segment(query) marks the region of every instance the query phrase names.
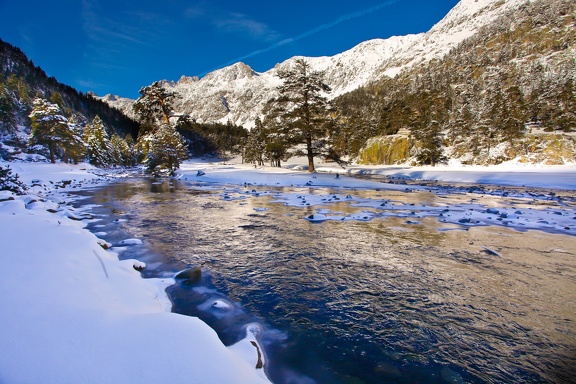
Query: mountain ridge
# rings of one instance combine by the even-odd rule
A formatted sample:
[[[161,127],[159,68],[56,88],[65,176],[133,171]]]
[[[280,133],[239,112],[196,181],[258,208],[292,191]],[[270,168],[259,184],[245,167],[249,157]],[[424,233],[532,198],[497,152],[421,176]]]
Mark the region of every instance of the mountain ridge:
[[[280,81],[277,75],[278,71],[292,66],[295,60],[303,58],[309,62],[313,70],[325,72],[325,81],[333,90],[328,97],[333,98],[385,77],[394,77],[403,70],[444,56],[453,48],[507,10],[527,2],[529,0],[461,0],[446,16],[425,33],[414,34],[364,41],[348,50],[333,56],[313,57],[294,56],[278,64],[264,72],[257,72],[244,63],[239,62],[209,73],[202,78],[183,76],[177,81],[160,80],[161,84],[168,89],[181,95],[175,100],[174,107],[179,114],[187,114],[198,122],[213,123],[231,123],[249,128],[253,126],[255,119],[260,116],[264,104],[274,96]],[[131,107],[130,99],[107,95],[100,99],[121,110],[129,116],[134,117]]]

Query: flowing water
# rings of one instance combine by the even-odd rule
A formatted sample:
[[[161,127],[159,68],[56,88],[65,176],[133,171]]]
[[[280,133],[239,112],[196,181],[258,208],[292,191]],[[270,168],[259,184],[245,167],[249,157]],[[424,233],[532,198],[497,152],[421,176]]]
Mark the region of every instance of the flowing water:
[[[440,222],[437,217],[424,217],[412,222],[397,214],[372,220],[311,222],[303,218],[316,212],[318,207],[300,207],[277,203],[277,197],[289,193],[324,194],[339,193],[328,189],[250,187],[252,194],[230,199],[224,187],[134,179],[91,190],[91,202],[100,206],[93,211],[109,218],[91,224],[89,228],[113,244],[128,236],[144,239],[144,246],[127,246],[121,257],[147,261],[144,277],[165,276],[186,268],[196,268],[189,279],[179,279],[168,291],[176,312],[198,316],[214,328],[227,346],[243,337],[247,323],[259,322],[263,328],[260,341],[265,350],[267,375],[276,383],[558,383],[574,381],[576,359],[576,236],[532,231],[521,232],[502,226],[465,227]],[[401,201],[408,205],[459,204],[464,196],[443,196],[427,191],[409,193],[361,190],[346,192],[357,196]],[[329,208],[344,213],[362,212],[361,208],[337,201]]]

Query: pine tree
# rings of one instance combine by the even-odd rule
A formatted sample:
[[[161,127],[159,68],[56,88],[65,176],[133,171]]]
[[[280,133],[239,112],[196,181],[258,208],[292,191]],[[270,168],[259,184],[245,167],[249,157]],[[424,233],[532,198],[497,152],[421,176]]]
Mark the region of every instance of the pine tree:
[[[559,86],[559,93],[557,98],[558,102],[558,106],[557,111],[554,117],[554,128],[563,130],[565,132],[572,132],[576,131],[576,94],[573,80],[568,78],[560,88]]]
[[[141,88],[139,92],[141,96],[136,101],[133,106],[133,108],[137,116],[139,116],[142,122],[154,122],[158,121],[170,125],[170,121],[169,118],[173,110],[172,105],[173,101],[176,96],[176,92],[170,92],[163,88],[159,82],[154,82],[152,85]]]
[[[110,140],[110,163],[117,165],[125,165],[131,161],[127,158],[129,151],[128,146],[125,140],[117,134],[113,134]]]
[[[75,118],[73,115],[71,119],[68,123],[69,134],[63,144],[64,160],[66,162],[72,162],[76,165],[85,156],[86,150],[86,146],[82,138],[82,127],[75,122]]]
[[[294,147],[300,144],[305,144],[304,154],[308,159],[308,171],[315,172],[314,157],[325,156],[330,150],[325,139],[330,133],[327,124],[329,117],[329,104],[324,94],[331,90],[322,80],[323,73],[312,71],[308,63],[302,59],[297,59],[294,69],[279,71],[279,76],[283,83],[278,87],[279,97],[270,101],[273,105],[269,112],[268,120],[276,120],[278,124],[278,134],[288,146]]]
[[[265,142],[266,138],[266,132],[262,122],[260,118],[256,118],[255,125],[250,131],[246,143],[244,147],[243,156],[243,161],[248,162],[254,163],[255,165],[262,166],[264,163],[264,158],[266,146]]]
[[[141,95],[134,105],[134,110],[140,117],[143,123],[142,128],[139,134],[136,146],[137,151],[145,157],[148,171],[152,173],[161,173],[165,171],[169,174],[173,174],[175,169],[179,167],[181,160],[187,158],[187,147],[183,138],[170,123],[169,117],[172,113],[172,102],[176,95],[174,92],[169,92],[161,86],[159,82],[155,82],[151,86],[143,87],[140,91]]]
[[[9,89],[13,91],[17,99],[20,104],[25,104],[29,102],[30,96],[30,87],[22,77],[19,77],[12,73],[8,78],[6,83]]]
[[[8,190],[15,193],[20,195],[25,193],[28,188],[24,183],[19,180],[19,174],[13,174],[9,166],[6,167],[0,166],[0,191]]]
[[[63,114],[58,106],[40,98],[34,100],[34,106],[32,111],[29,115],[32,121],[32,130],[29,136],[29,145],[40,145],[48,147],[50,162],[56,163],[56,152],[60,149],[64,149],[74,141],[74,133],[70,128],[68,124],[68,120]]]
[[[138,154],[135,147],[135,143],[133,137],[129,134],[127,134],[123,141],[125,143],[122,154],[123,158],[123,165],[133,167],[138,163]]]
[[[0,134],[2,131],[7,132],[11,132],[15,131],[16,121],[16,116],[15,112],[16,108],[13,98],[12,92],[2,83],[0,83]]]
[[[151,173],[155,174],[166,173],[173,175],[175,170],[180,167],[180,161],[187,157],[187,153],[186,144],[182,136],[171,126],[163,123],[153,135],[150,144],[147,161],[147,170]]]
[[[62,100],[62,96],[59,92],[55,91],[57,92],[52,92],[49,98],[49,102],[50,102],[57,105],[62,109],[64,105],[63,98]]]
[[[92,164],[102,167],[108,166],[113,162],[112,155],[112,147],[107,133],[102,121],[99,116],[96,116],[91,124],[87,125],[84,131],[84,141],[86,144],[88,161]]]
[[[432,122],[422,134],[420,137],[420,144],[416,158],[421,165],[430,165],[434,166],[440,162],[447,160],[443,154],[443,138],[441,134],[441,131],[437,122]]]

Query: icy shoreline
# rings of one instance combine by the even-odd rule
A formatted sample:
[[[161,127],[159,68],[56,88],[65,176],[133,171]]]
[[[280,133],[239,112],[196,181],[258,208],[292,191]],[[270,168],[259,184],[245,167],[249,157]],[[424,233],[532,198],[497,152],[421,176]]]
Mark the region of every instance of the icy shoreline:
[[[84,229],[83,212],[67,206],[69,190],[102,181],[89,172],[91,167],[85,164],[79,166],[42,164],[9,164],[27,185],[34,185],[28,195],[16,196],[8,192],[0,192],[0,224],[1,262],[6,273],[0,283],[0,305],[5,309],[0,322],[0,382],[87,383],[117,382],[128,383],[186,382],[219,383],[269,383],[262,369],[256,369],[257,352],[251,343],[256,338],[248,337],[230,348],[225,347],[211,328],[197,318],[170,313],[171,305],[164,290],[173,279],[143,279],[133,266],[139,262],[132,260],[119,261],[116,253],[104,250],[96,236]]]
[[[250,336],[228,349],[222,344],[214,331],[199,319],[170,313],[170,303],[163,289],[173,283],[173,279],[143,279],[134,268],[135,260],[118,261],[118,255],[101,247],[101,240],[84,228],[87,217],[82,209],[74,210],[69,205],[69,191],[104,182],[108,178],[95,175],[96,170],[87,164],[78,165],[35,163],[13,163],[9,166],[31,188],[26,196],[18,196],[0,191],[0,241],[2,245],[1,261],[7,273],[0,283],[0,303],[6,310],[0,321],[0,382],[84,382],[158,382],[162,380],[210,383],[249,383],[268,382],[262,369],[256,369],[257,355]],[[405,190],[407,185],[389,184],[349,177],[337,166],[320,166],[321,173],[313,174],[302,172],[298,164],[289,164],[284,168],[255,168],[249,165],[214,162],[185,162],[176,177],[182,179],[247,187],[253,185],[383,189]],[[413,189],[424,178],[454,182],[482,183],[486,178],[494,185],[510,185],[510,181],[541,188],[560,188],[570,194],[576,189],[576,166],[554,168],[482,169],[469,172],[461,168],[428,169],[420,168],[376,167],[351,168],[350,174],[374,174],[408,178],[414,182]],[[300,204],[298,198],[285,194],[280,200],[287,204]],[[319,218],[335,219],[329,210],[321,210]],[[373,209],[371,201],[354,201]]]

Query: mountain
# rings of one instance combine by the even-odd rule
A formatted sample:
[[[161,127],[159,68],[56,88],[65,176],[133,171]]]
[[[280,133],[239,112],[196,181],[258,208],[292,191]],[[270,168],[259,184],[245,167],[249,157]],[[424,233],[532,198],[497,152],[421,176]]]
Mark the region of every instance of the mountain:
[[[542,164],[576,163],[576,65],[574,48],[576,44],[576,3],[572,0],[461,0],[444,18],[426,33],[366,41],[345,52],[329,57],[293,57],[262,73],[258,73],[242,62],[210,73],[202,78],[182,76],[177,82],[162,80],[162,86],[179,94],[174,104],[176,114],[186,114],[199,123],[230,123],[251,128],[268,100],[276,96],[280,70],[291,68],[297,59],[305,59],[314,71],[324,71],[324,79],[333,91],[329,95],[339,111],[339,132],[332,138],[340,155],[369,164],[432,164],[453,160],[466,164],[496,164],[511,160]],[[119,99],[128,113],[132,113],[130,100]],[[120,101],[109,101],[120,107]]]
[[[333,89],[329,97],[333,98],[385,77],[394,77],[402,71],[418,65],[423,65],[431,60],[440,59],[465,39],[475,34],[483,26],[488,24],[507,11],[518,7],[528,0],[462,0],[438,23],[427,33],[391,37],[387,39],[376,39],[363,42],[349,50],[331,57],[316,57],[306,58],[313,70],[325,72],[325,81]],[[188,114],[199,122],[230,122],[250,128],[261,113],[263,105],[275,94],[279,79],[277,75],[278,70],[293,66],[294,61],[302,57],[293,57],[262,73],[256,72],[244,63],[238,63],[212,72],[201,78],[183,76],[177,81],[161,81],[165,87],[178,93],[180,97],[175,103],[176,112]],[[129,116],[133,116],[129,100],[110,95],[106,95],[101,99],[122,110]]]
[[[454,160],[467,164],[496,164],[510,160],[551,165],[576,162],[576,67],[574,48],[576,44],[576,5],[573,0],[537,0],[524,3],[499,15],[494,21],[483,26],[443,57],[404,70],[393,78],[384,78],[340,96],[335,100],[343,127],[336,140],[343,143],[339,149],[365,163],[398,163],[433,164],[439,161]]]
[[[10,153],[18,153],[26,148],[31,124],[29,114],[32,110],[33,99],[39,96],[58,104],[68,119],[72,120],[81,129],[87,122],[91,122],[98,114],[111,133],[117,133],[123,136],[129,134],[136,137],[140,124],[129,118],[122,112],[90,94],[84,94],[67,85],[60,83],[53,77],[49,77],[41,68],[37,66],[18,48],[0,39],[0,157],[8,158]]]

